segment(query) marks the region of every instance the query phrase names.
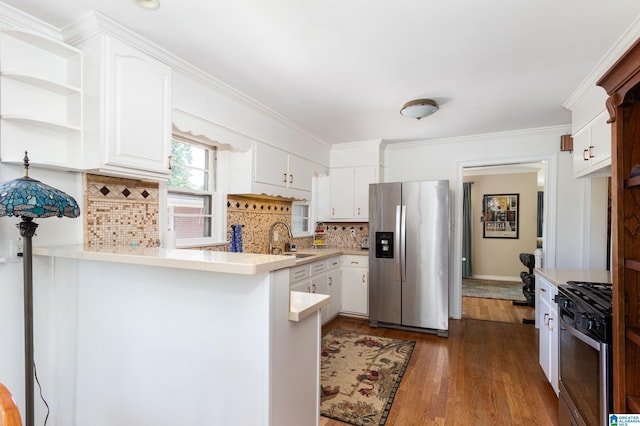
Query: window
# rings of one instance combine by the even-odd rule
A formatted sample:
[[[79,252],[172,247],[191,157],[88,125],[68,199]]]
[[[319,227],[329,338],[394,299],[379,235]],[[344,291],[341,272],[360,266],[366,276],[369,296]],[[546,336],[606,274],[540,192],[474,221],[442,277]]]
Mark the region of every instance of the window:
[[[309,204],[305,203],[294,202],[292,206],[292,221],[293,227],[292,232],[294,236],[303,236],[311,234],[311,225],[310,208]]]
[[[167,202],[169,229],[173,229],[176,233],[176,238],[179,244],[201,244],[213,241],[214,237],[213,233],[214,205],[215,148],[181,137],[175,137],[172,141],[172,174],[167,183]]]

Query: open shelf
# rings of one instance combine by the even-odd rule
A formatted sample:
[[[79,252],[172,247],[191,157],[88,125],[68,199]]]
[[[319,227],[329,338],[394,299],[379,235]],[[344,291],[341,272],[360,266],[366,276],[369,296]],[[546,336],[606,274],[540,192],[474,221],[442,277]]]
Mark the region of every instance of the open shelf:
[[[45,90],[61,95],[67,96],[81,93],[81,89],[78,87],[51,81],[39,77],[12,71],[2,71],[1,75],[4,77]]]
[[[634,343],[635,345],[640,346],[640,329],[636,328],[627,327],[626,330],[626,336],[627,340]]]
[[[627,406],[628,408],[631,412],[631,414],[640,414],[640,397],[638,396],[627,396]]]
[[[624,187],[626,188],[630,188],[638,186],[640,186],[640,176],[635,176],[624,180]]]
[[[629,259],[624,259],[624,267],[635,271],[640,271],[640,259],[636,259],[628,258]]]

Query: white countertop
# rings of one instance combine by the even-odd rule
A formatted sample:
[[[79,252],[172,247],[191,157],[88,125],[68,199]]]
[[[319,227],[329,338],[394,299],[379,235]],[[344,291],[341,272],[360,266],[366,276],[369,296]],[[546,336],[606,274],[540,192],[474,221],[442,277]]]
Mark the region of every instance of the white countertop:
[[[345,248],[309,248],[307,249],[299,249],[295,252],[289,252],[284,255],[292,255],[295,253],[312,254],[312,256],[296,259],[296,265],[299,265],[313,262],[340,255],[352,255],[369,256],[369,250]]]
[[[589,282],[610,283],[612,282],[611,273],[610,271],[598,270],[584,270],[562,269],[536,268],[535,272],[555,285],[565,284],[569,281],[584,281]]]
[[[294,321],[300,321],[329,304],[330,300],[330,296],[321,294],[304,292],[290,291],[290,297],[289,320]]]
[[[71,245],[73,246],[33,247],[33,255],[118,263],[196,270],[224,273],[248,275],[255,275],[293,266],[296,264],[296,259],[291,256],[241,253],[235,253],[212,251],[134,247],[116,247],[97,249],[88,249],[81,245]]]

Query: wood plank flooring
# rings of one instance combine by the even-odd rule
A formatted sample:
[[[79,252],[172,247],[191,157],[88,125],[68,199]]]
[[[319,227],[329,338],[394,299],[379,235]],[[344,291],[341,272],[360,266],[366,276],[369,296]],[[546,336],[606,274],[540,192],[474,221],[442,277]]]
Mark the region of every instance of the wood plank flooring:
[[[513,323],[522,323],[522,319],[535,319],[535,309],[529,306],[525,306],[513,305],[512,301],[508,300],[468,297],[462,297],[462,318],[477,319]]]
[[[417,342],[409,365],[396,395],[386,426],[464,425],[468,426],[523,425],[557,425],[558,400],[538,363],[538,331],[531,325],[469,319],[450,320],[449,338],[438,337],[434,335],[391,329],[369,327],[368,321],[340,317],[323,326],[323,331],[334,327],[387,337],[409,339]],[[320,426],[342,426],[346,423],[321,417]]]

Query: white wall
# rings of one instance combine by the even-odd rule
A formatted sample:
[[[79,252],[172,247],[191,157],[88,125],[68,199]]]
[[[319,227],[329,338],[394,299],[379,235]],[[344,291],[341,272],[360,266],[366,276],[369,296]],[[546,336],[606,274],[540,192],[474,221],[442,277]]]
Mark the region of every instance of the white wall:
[[[461,269],[460,248],[461,229],[455,229],[456,217],[461,214],[456,190],[462,187],[462,168],[466,167],[547,160],[547,184],[555,186],[544,190],[548,197],[544,207],[548,215],[546,225],[552,237],[546,237],[545,266],[567,269],[582,269],[585,261],[583,236],[590,234],[584,222],[587,179],[573,179],[572,154],[568,152],[560,152],[560,135],[571,133],[570,125],[557,127],[429,141],[395,144],[389,144],[384,152],[385,182],[436,179],[449,179],[452,192],[451,222],[452,226],[450,300],[450,309],[454,318],[458,318],[461,313],[460,302]]]

